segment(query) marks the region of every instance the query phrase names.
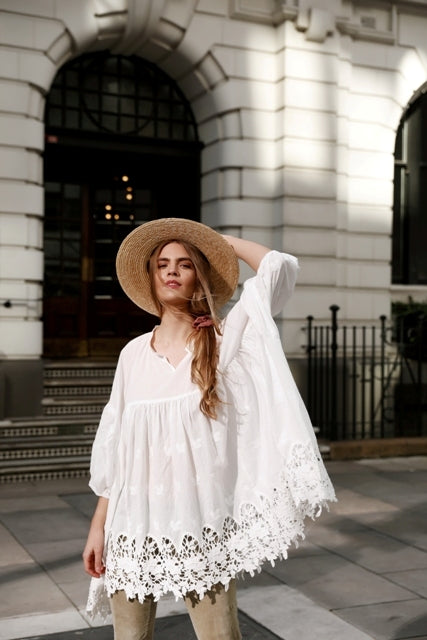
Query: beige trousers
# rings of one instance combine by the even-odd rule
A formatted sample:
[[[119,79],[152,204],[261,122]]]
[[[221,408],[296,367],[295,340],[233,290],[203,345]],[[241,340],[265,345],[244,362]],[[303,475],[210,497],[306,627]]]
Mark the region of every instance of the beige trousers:
[[[191,593],[184,599],[198,640],[241,640],[237,613],[236,592],[236,583],[232,580],[227,591],[222,585],[217,585],[200,600],[196,594]],[[157,605],[152,598],[147,598],[142,604],[137,600],[127,600],[126,596],[124,591],[118,591],[111,598],[111,607],[113,615],[114,635],[114,640],[153,640],[155,618]]]

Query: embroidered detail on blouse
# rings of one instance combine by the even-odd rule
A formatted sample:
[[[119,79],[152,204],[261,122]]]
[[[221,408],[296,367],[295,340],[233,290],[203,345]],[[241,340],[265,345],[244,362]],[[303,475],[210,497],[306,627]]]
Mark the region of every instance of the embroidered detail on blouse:
[[[105,617],[108,612],[108,597],[118,590],[124,590],[128,598],[137,598],[141,601],[151,593],[156,600],[171,591],[177,599],[183,597],[190,591],[196,591],[200,598],[217,582],[227,585],[232,578],[243,572],[249,572],[252,576],[266,560],[273,565],[275,560],[287,557],[287,549],[304,537],[304,520],[307,516],[313,519],[319,515],[328,502],[335,499],[333,488],[326,473],[319,472],[319,460],[311,445],[298,444],[293,447],[292,453],[271,500],[262,496],[259,510],[251,503],[241,504],[238,518],[226,517],[221,531],[216,531],[209,527],[204,527],[201,538],[197,539],[191,535],[185,535],[178,549],[167,537],[157,540],[148,535],[139,547],[134,537],[122,534],[109,538],[104,594],[98,581],[93,582],[87,610],[92,616],[99,614]]]

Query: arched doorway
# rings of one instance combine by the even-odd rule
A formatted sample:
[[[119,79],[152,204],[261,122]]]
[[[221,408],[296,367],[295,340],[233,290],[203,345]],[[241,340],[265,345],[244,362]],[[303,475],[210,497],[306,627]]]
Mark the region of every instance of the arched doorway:
[[[44,299],[44,353],[46,357],[114,356],[131,337],[150,329],[155,319],[140,310],[125,297],[116,281],[114,263],[119,243],[134,227],[150,219],[172,216],[200,219],[200,148],[195,121],[189,105],[176,84],[157,67],[137,57],[126,57],[103,52],[79,57],[62,68],[56,77],[47,99],[46,114],[44,251],[45,255]]]
[[[392,284],[427,285],[427,253],[426,249],[427,233],[427,97],[424,86],[407,108],[400,122],[396,137],[394,183],[392,263]]]

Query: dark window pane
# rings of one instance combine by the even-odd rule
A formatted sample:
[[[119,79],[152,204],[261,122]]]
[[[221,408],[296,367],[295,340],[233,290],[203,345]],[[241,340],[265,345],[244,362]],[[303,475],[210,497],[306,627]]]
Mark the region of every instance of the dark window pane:
[[[81,190],[81,186],[77,184],[65,184],[64,187],[64,197],[70,199],[80,199]]]
[[[62,112],[61,110],[57,108],[51,107],[49,110],[48,114],[49,126],[54,127],[61,127],[62,125]]]
[[[66,128],[74,129],[78,129],[79,127],[79,112],[75,111],[68,110],[65,114],[65,124]]]
[[[175,140],[197,139],[196,125],[189,104],[173,80],[154,65],[136,56],[116,56],[104,52],[84,55],[65,65],[56,77],[47,99],[46,112],[46,127],[62,127],[72,130],[79,128],[85,131],[106,131],[129,135],[139,135],[153,138],[158,137],[165,138],[170,137]],[[182,126],[183,119],[189,124],[190,134]],[[164,122],[159,126],[159,117]]]
[[[423,158],[426,153],[427,141],[427,95],[423,93],[405,114],[396,135],[393,210],[392,273],[392,282],[402,284],[415,284],[422,285],[427,284],[427,252],[425,248],[427,239],[427,172]]]
[[[57,182],[45,182],[45,190],[48,194],[53,193],[59,193],[61,190],[61,183]]]
[[[77,92],[68,90],[65,95],[65,99],[66,101],[67,107],[74,107],[74,108],[79,106],[79,96]]]
[[[60,240],[52,238],[45,238],[44,247],[45,255],[47,260],[57,258],[61,255],[61,244]]]

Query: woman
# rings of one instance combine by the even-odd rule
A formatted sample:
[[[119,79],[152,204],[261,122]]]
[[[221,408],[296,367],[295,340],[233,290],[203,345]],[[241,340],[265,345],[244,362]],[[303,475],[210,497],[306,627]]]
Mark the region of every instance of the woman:
[[[288,546],[303,536],[305,516],[314,517],[327,502],[336,498],[322,462],[310,422],[286,362],[272,314],[279,312],[293,291],[298,267],[295,257],[273,251],[251,241],[221,235],[198,222],[172,218],[153,221],[136,228],[122,243],[117,258],[117,274],[124,291],[138,306],[161,318],[156,329],[129,342],[120,355],[110,400],[104,410],[93,447],[90,486],[99,497],[83,556],[86,571],[93,577],[87,610],[104,614],[105,594],[110,598],[116,640],[153,637],[156,601],[168,592],[185,599],[198,640],[235,640],[241,638],[238,626],[234,578],[243,571],[255,573],[265,561],[286,557]],[[238,281],[238,257],[258,273],[246,282],[240,300],[221,322],[217,312],[232,296]]]

